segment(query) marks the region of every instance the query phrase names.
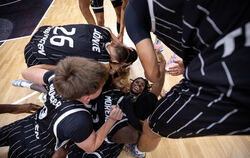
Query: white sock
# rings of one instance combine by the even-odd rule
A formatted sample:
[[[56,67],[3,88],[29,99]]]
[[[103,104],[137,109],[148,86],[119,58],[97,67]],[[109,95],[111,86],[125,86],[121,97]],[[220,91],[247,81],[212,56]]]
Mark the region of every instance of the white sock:
[[[21,84],[22,87],[30,88],[30,86],[34,83],[27,81],[22,81]]]

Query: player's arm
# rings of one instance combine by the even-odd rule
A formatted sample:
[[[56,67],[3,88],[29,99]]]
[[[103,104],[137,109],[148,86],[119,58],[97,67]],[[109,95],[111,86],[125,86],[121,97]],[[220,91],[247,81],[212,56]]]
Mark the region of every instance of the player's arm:
[[[144,73],[146,78],[150,81],[154,83],[158,82],[158,81],[160,77],[160,71],[157,59],[156,54],[154,50],[153,44],[151,39],[150,38],[146,38],[140,41],[136,44],[136,48],[139,58],[144,69]]]
[[[5,113],[11,113],[15,114],[24,113],[32,113],[41,108],[40,107],[40,106],[35,104],[29,103],[25,103],[27,104],[1,104],[0,107],[0,114]]]
[[[43,78],[44,74],[48,71],[49,71],[48,69],[48,65],[40,64],[42,65],[38,65],[32,66],[22,71],[22,74],[23,78],[34,83],[36,83],[40,85],[45,85]],[[51,68],[55,66],[51,66],[50,68]]]
[[[145,120],[143,126],[143,131],[140,137],[138,145],[138,149],[142,152],[149,152],[155,149],[158,145],[161,139],[162,138],[158,135],[152,132],[150,128],[147,120]]]
[[[158,97],[160,95],[162,88],[164,84],[165,78],[165,71],[166,61],[164,57],[160,51],[158,49],[156,52],[158,64],[159,66],[160,77],[159,77],[157,82],[153,83],[152,87],[151,92],[157,96]]]
[[[86,20],[88,24],[96,24],[93,16],[91,13],[90,8],[89,10],[90,4],[90,0],[79,0],[79,6],[82,14]]]
[[[92,132],[89,137],[82,142],[80,143],[76,143],[80,148],[87,152],[93,152],[98,148],[100,147],[112,126],[114,125],[116,121],[121,119],[123,115],[122,110],[115,106],[111,106],[111,108],[109,118],[101,127],[98,131],[92,131]]]
[[[110,34],[111,38],[111,41],[115,43],[115,44],[122,45],[122,44],[116,36],[112,33],[111,29],[107,27],[102,27],[108,30]]]
[[[123,0],[123,2],[121,8],[121,13],[120,28],[120,32],[118,36],[119,41],[123,43],[124,30],[125,26],[124,19],[124,15],[125,9],[129,0]]]

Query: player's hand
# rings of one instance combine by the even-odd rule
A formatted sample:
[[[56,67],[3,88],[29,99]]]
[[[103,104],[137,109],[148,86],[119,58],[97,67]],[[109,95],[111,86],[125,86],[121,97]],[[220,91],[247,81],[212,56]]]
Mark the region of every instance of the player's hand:
[[[173,62],[176,64],[173,64],[173,65],[169,67],[169,74],[173,76],[177,76],[183,74],[185,70],[184,64],[183,64],[182,60],[177,58],[178,59],[174,59]]]
[[[121,120],[123,116],[123,114],[122,110],[115,105],[112,105],[110,109],[110,113],[109,118],[110,119],[114,121]]]
[[[39,109],[41,108],[41,106],[31,103],[28,103],[24,104],[16,105],[16,110],[12,113],[16,114],[23,113],[33,113]]]

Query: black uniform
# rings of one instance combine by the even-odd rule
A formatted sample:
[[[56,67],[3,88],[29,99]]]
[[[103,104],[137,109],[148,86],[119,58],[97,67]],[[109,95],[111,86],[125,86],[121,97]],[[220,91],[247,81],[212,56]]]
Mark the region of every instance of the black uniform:
[[[28,157],[32,158],[37,157],[46,158],[51,157],[54,152],[55,151],[70,140],[79,143],[85,140],[93,132],[92,120],[91,116],[89,112],[82,103],[75,101],[70,101],[62,99],[55,90],[53,83],[53,71],[47,72],[44,77],[44,82],[48,84],[48,91],[47,100],[44,106],[34,114],[27,117],[23,119],[17,121],[9,125],[0,128],[0,146],[10,146],[8,157],[12,158],[23,157]]]
[[[94,158],[114,158],[118,157],[123,148],[123,144],[119,144],[112,142],[111,137],[120,129],[126,126],[128,126],[128,119],[125,114],[124,114],[123,118],[115,123],[109,132],[109,133],[105,140],[102,144],[95,152],[91,153],[87,153],[82,150],[76,145],[72,143],[70,144],[69,149],[68,157],[71,158],[93,157]],[[119,107],[119,104],[123,98],[123,93],[122,93],[118,90],[106,90],[102,92],[102,93],[96,100],[91,102],[92,106],[93,104],[91,112],[93,120],[94,128],[97,131],[106,121],[109,118],[110,108],[113,105],[118,105]]]
[[[104,63],[108,63],[110,59],[110,54],[107,48],[111,41],[111,36],[110,31],[105,28],[96,25],[86,24],[79,24],[77,25],[73,25],[55,26],[57,27],[51,26],[43,26],[39,28],[25,48],[25,59],[28,66],[31,66],[39,64],[46,64],[55,65],[62,59],[69,56],[77,56],[84,57],[96,60],[96,61]]]
[[[159,101],[156,109],[149,119],[149,124],[153,131],[161,136],[174,138],[198,136],[208,135],[241,134],[250,134],[250,121],[249,117],[250,111],[250,73],[247,72],[250,65],[250,16],[250,1],[230,1],[224,0],[220,1],[212,0],[207,1],[183,0],[158,0],[156,1],[148,0],[139,1],[135,0],[131,0],[126,8],[125,17],[125,21],[128,34],[135,44],[146,38],[150,38],[150,30],[154,34],[178,55],[182,58],[186,69],[184,73],[184,78],[179,84],[175,86]]]
[[[105,0],[91,0],[91,6],[95,14],[96,13],[104,12],[103,1]],[[111,0],[111,2],[114,8],[121,6],[123,2],[123,0]]]

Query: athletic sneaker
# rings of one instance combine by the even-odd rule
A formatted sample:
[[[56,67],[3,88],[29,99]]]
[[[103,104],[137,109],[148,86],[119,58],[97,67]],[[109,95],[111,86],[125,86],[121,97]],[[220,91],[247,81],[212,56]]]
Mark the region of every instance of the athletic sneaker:
[[[19,87],[23,87],[30,88],[30,87],[32,84],[32,82],[27,80],[13,80],[12,82],[12,86]]]
[[[144,152],[140,152],[137,147],[137,144],[130,144],[129,146],[129,150],[133,156],[135,156],[137,158],[145,158],[146,157],[146,153]]]

